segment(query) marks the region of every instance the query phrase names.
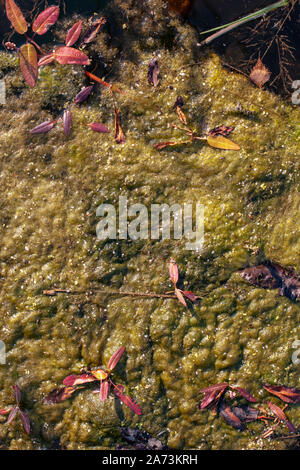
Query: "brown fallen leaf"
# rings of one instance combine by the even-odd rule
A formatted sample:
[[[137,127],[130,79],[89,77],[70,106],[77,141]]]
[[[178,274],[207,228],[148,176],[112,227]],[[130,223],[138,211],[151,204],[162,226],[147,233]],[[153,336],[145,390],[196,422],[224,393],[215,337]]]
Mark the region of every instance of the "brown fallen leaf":
[[[265,83],[269,81],[271,74],[271,73],[268,69],[262,62],[260,58],[257,61],[257,62],[251,71],[249,78],[259,87],[261,88]]]
[[[125,143],[126,139],[125,135],[122,129],[120,122],[120,114],[119,110],[115,108],[114,113],[115,111],[115,140],[117,144],[121,144]]]
[[[75,388],[71,387],[62,387],[52,390],[45,398],[44,396],[43,403],[46,404],[59,403],[66,400],[71,397],[74,392],[79,389],[79,387]]]
[[[222,135],[226,137],[227,136],[234,130],[234,127],[230,126],[220,125],[208,131],[208,135],[213,136]]]
[[[223,417],[226,422],[234,428],[240,430],[244,430],[245,426],[244,425],[240,419],[227,404],[223,401],[220,406],[219,411],[220,415]]]
[[[169,6],[171,10],[184,16],[187,16],[194,2],[194,0],[168,0]]]

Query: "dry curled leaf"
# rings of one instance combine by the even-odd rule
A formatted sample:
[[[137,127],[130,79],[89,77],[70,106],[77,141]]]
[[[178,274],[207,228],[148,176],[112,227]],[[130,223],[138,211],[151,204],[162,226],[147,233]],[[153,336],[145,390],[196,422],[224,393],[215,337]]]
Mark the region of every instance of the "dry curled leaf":
[[[14,1],[15,0],[5,0],[6,13],[7,17],[9,20],[14,29],[20,34],[24,34],[27,32],[28,26],[26,21],[21,11]]]
[[[93,22],[92,26],[87,30],[82,39],[81,44],[87,44],[93,41],[100,30],[101,28],[106,22],[107,21],[105,17],[101,17],[101,18]]]
[[[295,388],[293,387],[289,387],[281,385],[278,386],[266,385],[263,384],[263,388],[270,393],[276,396],[286,403],[291,403],[295,404],[300,402],[300,389]]]
[[[213,136],[208,135],[207,138],[207,143],[212,147],[225,150],[240,150],[240,147],[235,143],[229,139],[221,135]]]
[[[71,387],[63,387],[52,390],[45,398],[44,396],[43,403],[46,404],[59,403],[68,399],[73,395],[73,393],[77,391],[78,389]]]
[[[31,44],[24,44],[19,50],[18,54],[20,59],[20,67],[24,78],[29,85],[29,86],[34,87],[37,81],[38,73],[37,53],[35,47]]]
[[[117,144],[121,144],[125,143],[126,139],[125,135],[122,129],[120,121],[120,114],[119,110],[115,108],[114,113],[115,111],[115,140]]]
[[[213,136],[222,135],[226,137],[227,136],[234,130],[234,127],[230,126],[220,125],[208,131],[208,135]]]
[[[158,77],[159,73],[159,69],[158,62],[156,58],[154,58],[149,62],[148,67],[148,81],[149,85],[157,86],[159,82]]]
[[[261,88],[265,83],[269,81],[271,74],[271,73],[267,68],[262,62],[260,58],[257,61],[257,62],[251,71],[249,78],[259,87]]]

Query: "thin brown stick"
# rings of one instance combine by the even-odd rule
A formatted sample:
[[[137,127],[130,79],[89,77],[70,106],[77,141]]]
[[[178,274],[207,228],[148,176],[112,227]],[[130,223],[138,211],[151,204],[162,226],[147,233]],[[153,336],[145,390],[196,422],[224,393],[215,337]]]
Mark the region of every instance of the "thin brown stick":
[[[57,289],[43,290],[43,295],[54,296],[60,293],[64,294],[73,295],[80,295],[84,294],[87,295],[90,293],[97,293],[106,295],[129,296],[134,297],[157,298],[163,298],[178,299],[175,295],[168,294],[148,293],[139,292],[123,291],[109,291],[101,289],[91,289],[84,291],[79,290],[75,291],[68,289]],[[200,295],[195,297],[200,298]]]

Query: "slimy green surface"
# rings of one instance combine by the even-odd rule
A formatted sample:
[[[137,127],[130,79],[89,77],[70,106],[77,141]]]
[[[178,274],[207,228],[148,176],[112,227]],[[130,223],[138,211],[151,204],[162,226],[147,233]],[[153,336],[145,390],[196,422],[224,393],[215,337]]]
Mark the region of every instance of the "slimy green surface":
[[[23,391],[24,403],[32,422],[32,433],[26,437],[18,420],[8,427],[0,416],[0,442],[3,448],[16,449],[51,448],[56,440],[66,449],[113,449],[120,440],[120,425],[137,426],[176,449],[284,449],[288,441],[261,439],[262,424],[250,423],[246,431],[237,432],[210,411],[198,411],[199,389],[225,380],[246,388],[262,402],[268,396],[261,389],[261,382],[299,386],[299,366],[292,364],[293,342],[300,339],[299,317],[300,306],[273,291],[255,288],[241,280],[238,270],[267,258],[300,272],[299,108],[266,91],[258,89],[243,76],[224,69],[219,58],[208,51],[198,52],[196,34],[190,26],[168,12],[162,1],[114,0],[105,12],[110,24],[86,50],[92,59],[105,61],[108,72],[104,78],[120,87],[126,93],[112,97],[108,90],[98,85],[87,102],[72,109],[73,129],[69,138],[64,137],[61,122],[48,134],[33,136],[29,131],[39,123],[56,117],[87,82],[80,66],[49,65],[41,69],[37,86],[33,90],[25,85],[14,54],[0,52],[0,71],[6,78],[7,104],[0,107],[0,225],[1,301],[0,338],[7,348],[7,364],[0,366],[0,408],[12,405],[11,386],[17,382]],[[103,203],[118,205],[119,195],[127,196],[129,204],[179,203],[201,202],[205,211],[205,243],[201,254],[185,250],[185,240],[96,241],[96,208]],[[113,397],[103,404],[91,390],[85,390],[62,404],[44,405],[41,398],[61,383],[65,376],[85,368],[105,365],[113,352],[124,344],[126,352],[114,376],[126,386],[126,392],[136,399],[142,410],[140,418],[124,407],[116,410]],[[131,298],[99,295],[44,297],[41,291],[54,287],[86,290],[93,288],[162,293],[171,289],[167,266],[170,255],[175,259],[184,277],[185,287],[203,295],[203,300],[192,310],[185,309],[177,300]],[[185,99],[184,111],[192,127],[199,131],[204,116],[210,128],[223,124],[236,127],[230,138],[240,145],[241,151],[218,150],[198,142],[157,151],[154,143],[185,138],[169,125],[177,119],[172,106],[179,94]],[[114,141],[114,103],[120,110],[127,143],[118,146]],[[160,84],[155,88],[147,84],[147,66],[154,55],[160,64]],[[57,43],[61,43],[75,17],[60,20],[54,29]],[[83,124],[99,121],[111,128],[111,134],[95,134]],[[300,426],[299,406],[292,406],[286,413],[295,426]]]

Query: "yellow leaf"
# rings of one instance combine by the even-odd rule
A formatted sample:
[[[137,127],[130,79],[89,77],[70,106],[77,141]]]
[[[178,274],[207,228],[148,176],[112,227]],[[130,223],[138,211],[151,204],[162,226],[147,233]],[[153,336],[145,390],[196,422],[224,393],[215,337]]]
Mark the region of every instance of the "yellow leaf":
[[[223,136],[219,135],[214,137],[212,136],[207,136],[207,142],[211,147],[228,150],[240,150],[240,147],[235,143],[229,139]]]
[[[20,65],[23,76],[27,83],[33,88],[36,84],[38,73],[37,57],[37,53],[35,47],[31,44],[25,44],[19,49]]]
[[[28,26],[26,21],[21,11],[14,1],[15,0],[6,0],[6,14],[13,27],[19,34],[23,34],[27,32]]]

